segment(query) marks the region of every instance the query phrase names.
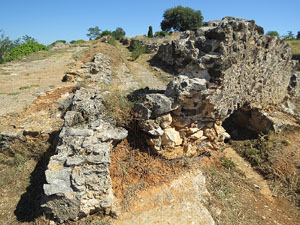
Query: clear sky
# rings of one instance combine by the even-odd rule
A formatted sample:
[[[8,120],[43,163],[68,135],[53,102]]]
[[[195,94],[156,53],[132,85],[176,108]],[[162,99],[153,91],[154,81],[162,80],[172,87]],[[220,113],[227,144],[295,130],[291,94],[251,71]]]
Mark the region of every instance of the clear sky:
[[[147,33],[149,25],[152,25],[154,32],[160,30],[160,25],[164,11],[169,8],[180,5],[190,7],[201,11],[205,21],[220,19],[227,16],[239,17],[249,19],[254,19],[258,25],[263,26],[266,32],[272,30],[278,31],[280,35],[284,35],[291,30],[295,35],[300,29],[300,0],[253,0],[249,1],[237,0],[152,0],[145,1],[141,0],[87,0],[83,1],[75,0],[0,0],[0,29],[4,30],[6,35],[13,40],[26,34],[35,38],[42,43],[49,44],[57,40],[68,40],[87,39],[86,34],[89,27],[99,26],[102,30],[113,30],[117,27],[122,27],[126,32],[126,36],[133,36]]]

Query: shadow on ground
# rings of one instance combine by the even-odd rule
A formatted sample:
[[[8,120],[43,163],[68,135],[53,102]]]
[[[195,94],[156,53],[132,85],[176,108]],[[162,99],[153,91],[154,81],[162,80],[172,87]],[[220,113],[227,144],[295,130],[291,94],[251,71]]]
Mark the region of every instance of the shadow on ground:
[[[48,141],[50,144],[49,148],[46,151],[41,157],[32,173],[30,175],[30,184],[27,188],[25,193],[22,195],[20,200],[17,205],[16,210],[13,212],[16,216],[18,221],[23,222],[33,222],[37,218],[42,215],[42,211],[41,207],[40,207],[43,195],[43,185],[46,181],[45,174],[50,157],[53,155],[58,142],[58,138],[60,131],[55,131],[50,134]]]

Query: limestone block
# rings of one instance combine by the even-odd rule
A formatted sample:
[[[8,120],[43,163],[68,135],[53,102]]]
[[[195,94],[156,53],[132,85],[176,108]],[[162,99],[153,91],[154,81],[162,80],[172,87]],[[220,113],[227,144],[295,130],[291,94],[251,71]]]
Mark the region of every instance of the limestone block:
[[[173,128],[167,128],[164,130],[164,134],[162,136],[162,145],[170,147],[174,147],[180,145],[181,145],[182,141],[181,136],[180,138],[180,133]]]

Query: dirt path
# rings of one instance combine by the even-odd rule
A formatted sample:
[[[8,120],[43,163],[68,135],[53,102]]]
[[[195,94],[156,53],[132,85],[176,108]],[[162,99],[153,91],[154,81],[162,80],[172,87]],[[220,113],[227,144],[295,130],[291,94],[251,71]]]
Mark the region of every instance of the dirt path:
[[[32,61],[24,61],[7,63],[0,66],[0,116],[2,115],[21,112],[29,106],[36,98],[49,90],[64,86],[70,85],[71,84],[62,83],[62,78],[65,72],[74,65],[75,59],[73,58],[74,54],[78,53],[84,49],[81,47],[68,48],[55,50],[51,50],[48,52],[49,56],[42,59],[36,59]]]
[[[124,90],[129,90],[147,87],[151,89],[165,89],[168,83],[168,82],[158,78],[149,66],[147,62],[152,56],[151,54],[144,54],[139,57],[136,61],[131,61],[131,52],[124,46],[118,43],[117,48],[119,54],[123,61],[123,64],[118,67],[112,69],[116,69],[112,73],[116,76],[113,76],[113,83],[118,85],[119,89]]]
[[[262,194],[268,199],[272,201],[273,201],[273,198],[271,192],[267,183],[265,179],[252,168],[249,162],[248,162],[237,153],[234,149],[230,148],[225,148],[224,153],[226,157],[231,159],[236,165],[238,169],[239,169],[245,174],[246,178],[250,180],[256,188],[260,190],[261,194]]]
[[[129,61],[128,64],[128,66],[135,79],[141,86],[141,87],[145,87],[147,86],[151,89],[161,89],[161,90],[166,88],[166,83],[157,78],[153,73],[144,66],[138,63]]]

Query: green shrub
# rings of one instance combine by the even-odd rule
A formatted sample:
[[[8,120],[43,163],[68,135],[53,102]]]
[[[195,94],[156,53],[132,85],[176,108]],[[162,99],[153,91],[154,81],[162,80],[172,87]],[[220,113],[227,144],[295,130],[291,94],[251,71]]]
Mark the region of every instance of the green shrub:
[[[236,164],[230,159],[225,157],[223,158],[222,159],[222,166],[223,166],[227,169],[233,171],[235,170],[236,166]]]
[[[273,36],[277,36],[278,38],[279,34],[277,31],[268,31],[266,35]]]
[[[145,53],[146,52],[146,48],[145,46],[141,46],[143,45],[138,41],[134,41],[132,45],[132,59],[135,60],[141,55]]]
[[[78,40],[75,40],[77,41],[73,40],[69,43],[74,44],[82,44],[86,43],[86,41],[82,39]]]
[[[37,52],[43,50],[48,50],[48,47],[44,45],[37,42],[32,41],[28,41],[28,42],[21,44],[15,47],[10,49],[7,53],[4,59],[4,62],[8,62],[14,60],[14,59],[18,59],[24,56],[26,56],[35,52]]]
[[[50,48],[54,47],[57,43],[63,43],[63,44],[67,43],[66,40],[56,40],[56,41],[52,43],[49,45],[47,46]]]
[[[112,36],[111,35],[107,36],[108,39],[108,43],[113,46],[116,46],[116,39]]]
[[[168,35],[168,32],[164,31],[157,31],[156,33],[155,31],[154,37],[156,37],[160,36],[164,37]]]

